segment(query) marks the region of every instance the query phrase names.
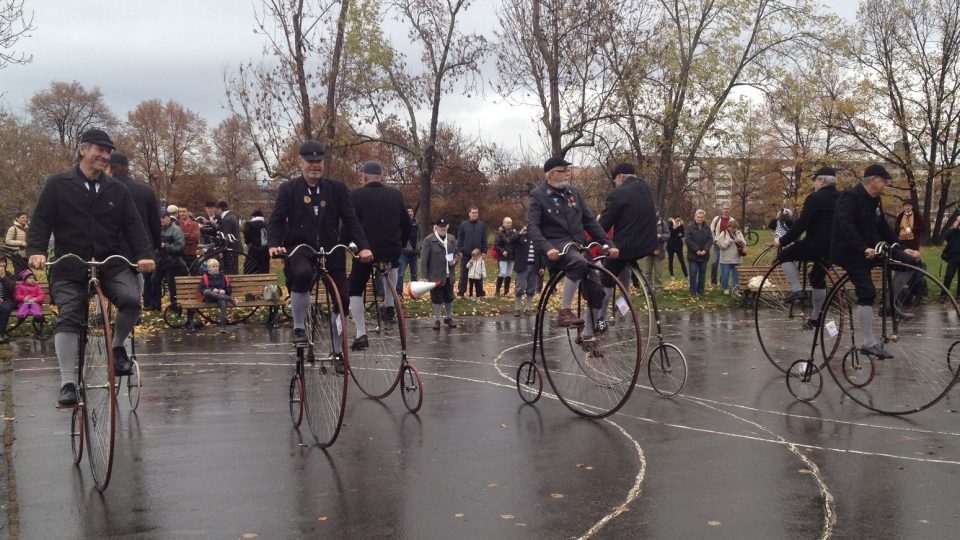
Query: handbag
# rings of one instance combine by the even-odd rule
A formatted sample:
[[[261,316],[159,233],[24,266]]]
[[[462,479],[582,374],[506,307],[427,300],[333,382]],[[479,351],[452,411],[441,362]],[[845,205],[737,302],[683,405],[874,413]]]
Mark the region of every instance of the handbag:
[[[748,256],[747,255],[747,251],[745,247],[738,247],[738,254],[742,257]]]

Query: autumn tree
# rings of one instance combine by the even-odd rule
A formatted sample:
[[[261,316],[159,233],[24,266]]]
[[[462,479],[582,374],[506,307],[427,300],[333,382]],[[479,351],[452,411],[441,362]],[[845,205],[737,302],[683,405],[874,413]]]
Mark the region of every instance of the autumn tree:
[[[40,91],[31,97],[27,110],[35,124],[60,146],[67,159],[71,158],[78,145],[81,134],[89,128],[99,128],[112,132],[117,124],[117,120],[104,101],[102,94],[98,86],[89,91],[76,81],[71,82],[53,81],[48,89]]]
[[[208,164],[217,177],[221,178],[224,192],[224,197],[231,207],[240,210],[240,202],[256,199],[259,195],[255,172],[255,150],[246,135],[247,131],[242,118],[236,115],[232,115],[221,122],[212,132],[212,154],[214,159]]]
[[[609,113],[608,104],[613,88],[608,75],[608,65],[603,49],[614,36],[610,33],[609,22],[622,20],[621,11],[630,13],[635,2],[615,2],[591,0],[504,0],[498,13],[497,48],[497,66],[500,77],[498,91],[511,102],[535,106],[539,111],[539,122],[551,155],[564,156],[573,148],[594,145],[594,137],[599,121]]]
[[[17,211],[31,212],[47,177],[66,168],[55,152],[58,146],[51,142],[47,134],[39,129],[36,125],[7,111],[0,110],[0,218],[9,221]]]
[[[419,200],[418,209],[421,222],[427,223],[432,220],[431,202],[433,177],[438,163],[437,150],[441,102],[444,96],[458,89],[469,95],[478,81],[480,64],[487,51],[487,41],[482,35],[462,32],[460,26],[469,4],[469,0],[390,0],[389,6],[408,27],[408,39],[419,48],[421,69],[414,69],[407,65],[405,57],[395,52],[379,64],[381,84],[370,83],[360,97],[369,108],[368,125],[378,132],[359,135],[363,141],[388,144],[401,148],[416,161],[419,181]],[[404,138],[394,138],[380,127],[398,124],[404,128]],[[428,119],[425,126],[420,123],[421,113]]]
[[[199,171],[207,158],[208,151],[206,121],[198,114],[173,101],[164,103],[157,99],[141,102],[128,116],[124,139],[130,146],[131,168],[143,175],[162,201],[170,197],[171,189],[181,175]]]
[[[29,32],[35,29],[33,25],[33,14],[27,14],[24,9],[24,0],[0,0],[0,70],[11,64],[24,64],[32,61],[32,56],[15,50],[16,45],[22,38],[29,37]]]
[[[860,4],[856,24],[862,31],[859,39],[847,49],[847,53],[861,73],[859,84],[846,95],[838,125],[846,133],[855,139],[864,151],[875,159],[891,164],[903,172],[903,178],[895,180],[894,187],[901,200],[911,200],[929,225],[926,238],[938,238],[944,224],[944,219],[958,203],[956,195],[951,196],[955,170],[960,164],[960,0],[866,0]]]

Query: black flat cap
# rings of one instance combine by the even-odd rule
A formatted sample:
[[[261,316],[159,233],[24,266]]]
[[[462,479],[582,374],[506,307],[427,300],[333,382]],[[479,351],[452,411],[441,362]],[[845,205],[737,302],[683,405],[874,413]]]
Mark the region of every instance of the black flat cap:
[[[636,171],[634,166],[629,163],[621,163],[616,165],[613,169],[611,173],[611,178],[616,178],[619,174],[632,175],[636,175]]]
[[[864,172],[863,177],[866,178],[876,176],[878,176],[887,180],[891,180],[893,177],[882,165],[878,164],[873,164],[868,166]]]
[[[814,179],[820,176],[831,176],[836,177],[836,172],[837,172],[836,168],[831,167],[827,166],[823,166],[816,171],[813,175]]]
[[[110,138],[103,130],[97,129],[87,129],[81,136],[80,143],[90,143],[114,150],[115,148],[113,141]]]
[[[446,226],[450,224],[442,217],[436,220],[435,225],[437,226]]]
[[[361,168],[361,172],[371,175],[382,176],[383,174],[383,169],[382,164],[378,161],[372,160],[364,163]]]
[[[560,157],[549,157],[544,164],[543,168],[544,172],[548,172],[553,169],[557,167],[564,166],[568,166],[572,164]]]
[[[110,161],[111,165],[115,165],[126,166],[130,164],[126,155],[117,151],[111,152]]]
[[[303,159],[309,161],[320,161],[323,159],[325,152],[323,147],[320,142],[313,140],[308,140],[301,145],[298,152]]]

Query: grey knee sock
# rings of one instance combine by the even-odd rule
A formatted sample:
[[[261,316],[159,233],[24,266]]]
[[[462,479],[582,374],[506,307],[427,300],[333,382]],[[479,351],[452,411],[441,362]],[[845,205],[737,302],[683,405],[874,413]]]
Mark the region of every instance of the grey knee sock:
[[[336,314],[331,319],[330,323],[333,337],[333,348],[335,353],[342,353],[343,327],[343,319],[340,314]]]
[[[604,296],[602,305],[598,313],[598,320],[606,319],[607,315],[607,310],[610,304],[613,294],[613,287],[608,288],[604,287]]]
[[[308,292],[291,292],[291,306],[293,314],[294,328],[297,329],[304,329],[310,293]]]
[[[446,303],[445,306],[446,317],[448,318],[452,318],[452,303]]]
[[[802,288],[800,277],[799,270],[795,262],[785,262],[781,264],[781,269],[788,279],[791,286],[791,291],[800,291]]]
[[[61,379],[61,386],[68,383],[76,383],[76,378],[74,372],[76,366],[79,353],[79,333],[61,332],[54,335],[54,344],[60,369]]]
[[[522,296],[518,294],[518,295],[515,296],[515,303],[514,307],[515,311],[517,311],[521,309],[521,304]]]
[[[561,307],[564,309],[570,309],[574,298],[577,292],[579,284],[579,280],[575,280],[565,277],[563,283],[563,289]]]
[[[875,334],[873,326],[873,306],[863,306],[857,305],[857,317],[862,337],[862,346],[869,347],[877,344],[877,340]]]
[[[826,289],[813,289],[812,294],[812,306],[811,319],[817,319],[820,315],[822,308],[826,295]]]
[[[891,291],[888,292],[888,297],[885,301],[886,307],[889,307],[890,303],[889,299],[896,299],[901,291],[904,289],[908,281],[914,272],[912,271],[902,271],[895,273],[891,281]]]
[[[362,297],[358,296],[352,296],[349,298],[350,312],[356,327],[356,337],[367,335],[367,331],[365,323],[365,315],[363,301]]]
[[[394,307],[394,296],[387,291],[395,290],[398,277],[398,269],[394,268],[388,271],[384,286],[385,287],[390,287],[384,290],[384,301],[383,303],[384,307]]]
[[[118,311],[114,327],[114,332],[112,338],[112,347],[118,347],[123,346],[128,336],[129,337],[139,315],[138,311]]]
[[[435,319],[439,321],[442,317],[442,305],[440,304],[433,304]]]
[[[599,319],[599,310],[590,308],[584,322],[585,322],[583,330],[581,335],[588,336],[593,336],[596,323]]]

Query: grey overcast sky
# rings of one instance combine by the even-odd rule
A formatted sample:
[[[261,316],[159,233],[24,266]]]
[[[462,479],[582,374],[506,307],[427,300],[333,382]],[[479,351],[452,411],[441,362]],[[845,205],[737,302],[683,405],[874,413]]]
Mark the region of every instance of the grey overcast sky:
[[[34,56],[31,64],[13,65],[0,70],[0,106],[22,114],[31,95],[47,87],[52,80],[77,81],[87,88],[99,87],[112,110],[121,119],[141,101],[149,99],[174,100],[201,114],[212,127],[225,117],[222,72],[225,67],[234,68],[244,61],[261,57],[262,37],[253,33],[253,7],[259,0],[94,0],[88,3],[69,0],[26,0],[26,8],[34,12],[36,30],[17,45],[17,49]],[[485,96],[449,96],[442,105],[441,120],[461,126],[466,131],[503,143],[529,145],[536,136],[535,112],[523,107],[511,106]],[[494,0],[478,0],[470,9],[467,25],[491,38],[496,21]],[[849,20],[853,20],[859,0],[826,0],[823,4]],[[407,38],[405,32],[396,22],[388,21],[385,28],[401,51]],[[504,140],[517,136],[517,141]]]

